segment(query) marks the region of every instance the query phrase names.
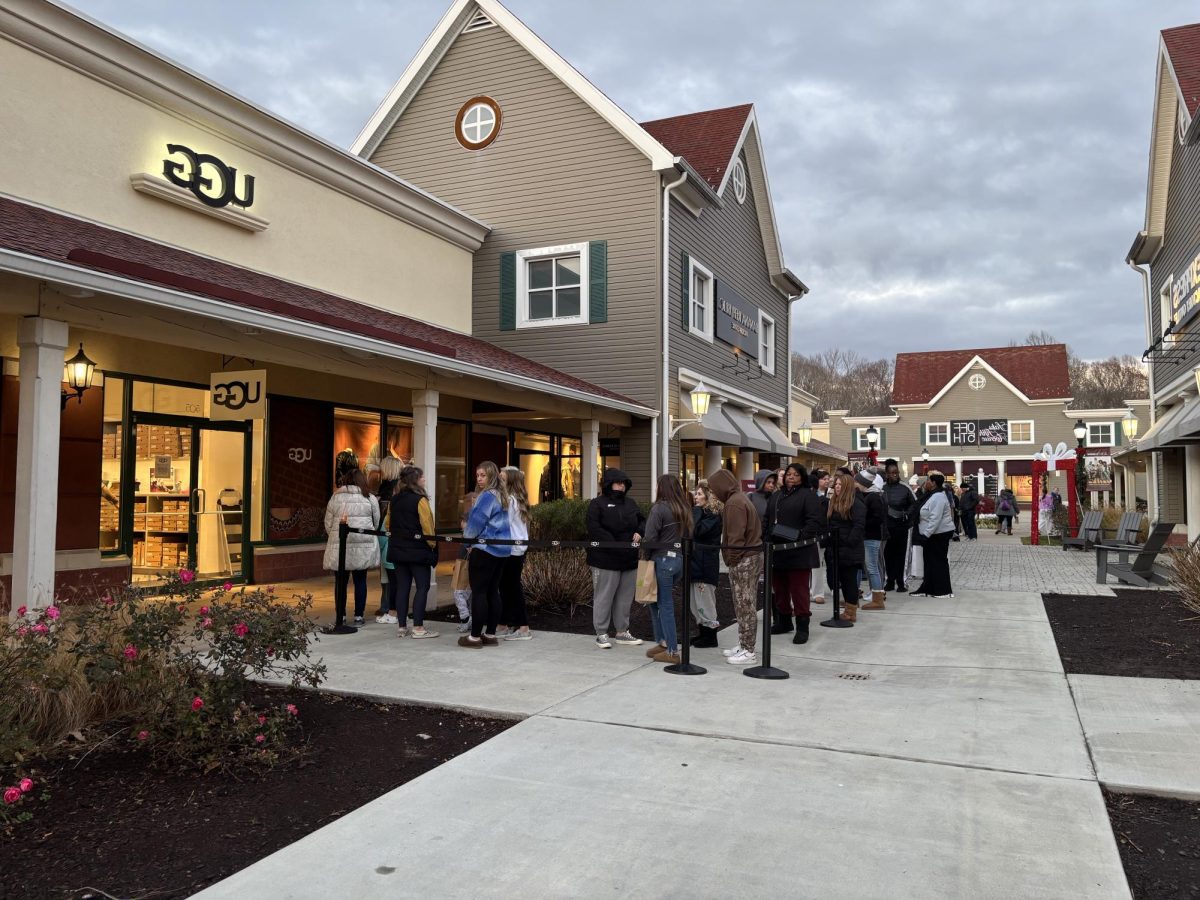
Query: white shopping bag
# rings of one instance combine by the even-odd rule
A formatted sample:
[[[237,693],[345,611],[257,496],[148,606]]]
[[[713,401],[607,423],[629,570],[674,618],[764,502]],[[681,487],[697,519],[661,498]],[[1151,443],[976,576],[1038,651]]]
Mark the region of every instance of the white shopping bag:
[[[914,545],[911,549],[910,577],[915,578],[924,578],[924,570],[923,547]]]

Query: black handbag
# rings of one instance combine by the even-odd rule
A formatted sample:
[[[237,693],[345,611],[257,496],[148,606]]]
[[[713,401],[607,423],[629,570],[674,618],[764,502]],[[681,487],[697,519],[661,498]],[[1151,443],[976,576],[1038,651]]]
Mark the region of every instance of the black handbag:
[[[776,524],[772,529],[771,534],[771,541],[774,543],[793,543],[800,540],[800,531],[797,527]]]

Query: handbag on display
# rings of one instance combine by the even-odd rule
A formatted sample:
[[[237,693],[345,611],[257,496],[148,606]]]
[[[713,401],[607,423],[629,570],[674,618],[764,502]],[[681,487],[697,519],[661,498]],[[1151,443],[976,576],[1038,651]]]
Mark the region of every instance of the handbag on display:
[[[636,602],[643,604],[657,603],[657,581],[655,564],[653,560],[640,560],[638,564],[636,587],[634,598]]]

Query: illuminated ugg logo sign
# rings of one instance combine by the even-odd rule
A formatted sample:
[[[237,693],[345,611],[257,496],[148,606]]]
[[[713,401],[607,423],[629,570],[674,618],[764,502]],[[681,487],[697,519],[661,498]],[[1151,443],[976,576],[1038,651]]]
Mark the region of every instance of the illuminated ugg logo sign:
[[[200,201],[210,207],[217,209],[232,205],[245,209],[250,207],[254,200],[254,175],[243,175],[242,196],[238,197],[237,180],[237,170],[211,154],[197,153],[189,147],[178,144],[166,144],[168,156],[164,161],[163,175],[170,182],[188,190]],[[219,182],[219,189],[213,186]]]

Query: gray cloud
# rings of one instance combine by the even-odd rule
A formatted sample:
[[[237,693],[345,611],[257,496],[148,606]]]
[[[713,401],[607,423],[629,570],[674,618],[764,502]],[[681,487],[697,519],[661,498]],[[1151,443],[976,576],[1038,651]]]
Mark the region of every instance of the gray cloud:
[[[796,307],[792,344],[804,353],[838,343],[875,356],[910,350],[1002,344],[1033,329],[1047,329],[1088,358],[1143,350],[1141,281],[1123,265],[1123,256],[1142,221],[1158,30],[1198,19],[1193,3],[1176,0],[1132,4],[1113,0],[1063,0],[1049,5],[997,0],[864,0],[846,5],[777,0],[572,3],[510,0],[512,10],[636,119],[646,119],[749,101],[757,104],[787,262],[813,289]],[[347,146],[449,5],[445,0],[259,3],[215,0],[194,7],[137,0],[75,0],[80,9],[325,138]]]

